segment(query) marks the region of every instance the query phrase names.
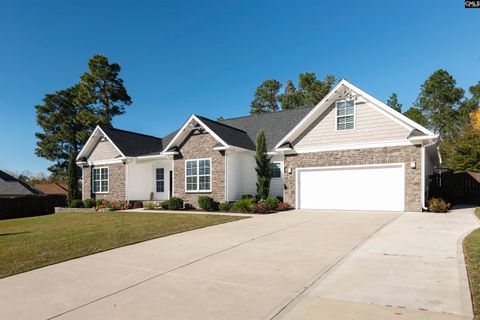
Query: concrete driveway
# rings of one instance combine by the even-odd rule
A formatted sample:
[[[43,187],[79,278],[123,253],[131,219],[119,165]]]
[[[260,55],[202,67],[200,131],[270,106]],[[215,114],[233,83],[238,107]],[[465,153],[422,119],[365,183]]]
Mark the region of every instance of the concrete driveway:
[[[430,292],[417,289],[439,281],[433,292],[444,289],[445,294],[439,294],[454,311],[468,313],[469,298],[465,297],[465,282],[458,242],[462,235],[476,223],[470,213],[439,216],[427,214],[407,214],[371,212],[319,212],[302,210],[258,217],[192,231],[121,248],[62,263],[0,280],[0,319],[224,319],[321,318],[321,312],[330,312],[330,316],[347,314],[350,310],[376,304],[385,308],[388,320],[396,309],[386,305],[418,312],[418,304],[432,305]],[[423,267],[406,259],[365,262],[361,258],[369,255],[393,258],[402,255],[422,255],[433,250],[433,258],[447,256],[434,274],[418,273],[418,278],[427,278],[416,287],[407,285],[417,279],[407,271]],[[404,289],[389,295],[389,290],[403,283],[407,284]],[[451,218],[459,223],[429,223]],[[425,295],[425,299],[416,304],[410,302]],[[412,299],[401,298],[412,293],[417,293]],[[424,236],[410,240],[418,231]],[[442,227],[449,229],[442,237]],[[411,269],[403,270],[402,264]]]

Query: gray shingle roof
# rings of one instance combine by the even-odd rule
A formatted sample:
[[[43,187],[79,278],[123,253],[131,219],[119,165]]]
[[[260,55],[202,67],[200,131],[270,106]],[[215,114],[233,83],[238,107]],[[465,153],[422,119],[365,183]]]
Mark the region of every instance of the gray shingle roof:
[[[289,132],[311,111],[313,107],[302,108],[240,117],[216,121],[197,115],[199,119],[229,145],[251,150],[255,150],[256,135],[261,129],[265,130],[268,150],[270,150]],[[125,156],[137,156],[158,154],[165,148],[178,132],[177,130],[161,138],[109,127],[100,127]]]
[[[0,170],[0,195],[19,195],[38,194],[42,194],[27,184]]]
[[[162,151],[163,147],[162,139],[152,136],[114,128],[101,126],[101,128],[105,133],[112,141],[122,152],[125,156],[129,156],[133,157]]]
[[[246,132],[252,142],[256,141],[256,134],[262,129],[264,129],[268,148],[270,150],[289,132],[314,108],[312,107],[305,107],[303,108],[293,109],[276,112],[241,117],[222,120],[218,122],[226,125],[240,129]]]
[[[255,145],[252,141],[247,133],[241,129],[235,128],[226,124],[220,122],[214,121],[204,117],[196,115],[203,122],[223,140],[229,145],[251,150],[255,150]]]

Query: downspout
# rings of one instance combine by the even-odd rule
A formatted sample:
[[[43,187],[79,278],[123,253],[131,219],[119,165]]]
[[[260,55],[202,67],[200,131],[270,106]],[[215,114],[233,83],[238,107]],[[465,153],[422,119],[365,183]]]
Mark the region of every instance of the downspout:
[[[425,195],[425,185],[426,181],[425,176],[425,149],[430,146],[435,144],[437,142],[435,141],[426,145],[422,145],[421,154],[421,193],[422,209],[426,211],[428,210],[428,207],[424,204],[426,204]]]
[[[129,200],[128,189],[128,185],[129,169],[129,165],[127,161],[125,159],[125,200],[127,204]]]
[[[229,152],[225,151],[225,166],[224,171],[225,169],[224,176],[225,190],[224,201],[229,201],[228,196],[228,153]]]

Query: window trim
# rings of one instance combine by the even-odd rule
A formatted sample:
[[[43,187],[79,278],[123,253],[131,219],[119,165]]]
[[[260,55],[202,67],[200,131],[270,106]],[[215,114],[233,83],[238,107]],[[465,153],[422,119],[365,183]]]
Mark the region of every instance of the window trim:
[[[165,181],[166,183],[165,175],[165,171],[166,171],[164,167],[155,167],[154,172],[154,178],[155,176],[154,183],[155,181],[154,187],[155,193],[165,193]],[[159,169],[163,169],[163,180],[157,180],[157,170]],[[157,191],[157,183],[158,181],[162,181],[163,183],[163,192],[159,191]]]
[[[269,165],[271,164],[275,164],[279,166],[278,167],[280,171],[280,177],[271,177],[271,179],[282,179],[283,171],[282,166],[282,162],[280,161],[271,161]],[[270,168],[269,169],[270,171]]]
[[[91,180],[92,186],[91,184],[92,189],[92,193],[97,194],[108,194],[109,192],[109,167],[107,166],[104,166],[100,167],[96,167],[92,168],[92,173]],[[105,179],[102,179],[101,176],[101,169],[107,169],[107,180],[106,178],[107,184],[107,191],[103,191],[99,191],[95,192],[95,186],[94,188],[95,182],[95,175],[94,171],[96,170],[100,170],[100,174],[99,175],[100,179],[98,180],[100,184],[100,190],[101,190],[101,185],[102,181],[105,181]]]
[[[335,124],[334,122],[335,128],[335,132],[339,133],[352,131],[356,129],[356,104],[354,99],[347,100],[345,99],[341,99],[343,100],[339,100],[335,101]],[[352,101],[353,103],[353,128],[349,129],[339,130],[338,127],[338,118],[341,117],[347,117],[345,116],[338,116],[338,110],[337,112],[338,104],[341,103],[345,102],[349,102]]]
[[[184,189],[186,193],[211,193],[212,191],[213,178],[212,169],[212,158],[199,158],[197,159],[189,159],[185,160],[184,167]],[[199,162],[202,160],[209,160],[210,164],[210,188],[207,190],[201,190],[199,189],[200,181],[199,176],[200,178],[199,169]],[[197,178],[197,189],[195,190],[187,190],[187,162],[196,161],[197,165],[197,174],[195,175]],[[193,177],[193,174],[192,176],[188,176],[189,177]],[[204,176],[208,176],[206,175],[201,175]]]

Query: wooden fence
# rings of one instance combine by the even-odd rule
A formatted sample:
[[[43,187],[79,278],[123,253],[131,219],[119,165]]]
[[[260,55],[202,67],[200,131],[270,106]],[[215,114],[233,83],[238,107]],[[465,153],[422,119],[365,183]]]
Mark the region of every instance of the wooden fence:
[[[429,181],[429,198],[434,197],[440,197],[454,205],[465,204],[480,204],[480,184],[477,173],[453,173],[448,172],[444,173],[431,175]]]
[[[66,195],[10,195],[12,196],[4,195],[0,195],[0,219],[6,219],[28,217],[55,213],[55,207],[66,206]]]

